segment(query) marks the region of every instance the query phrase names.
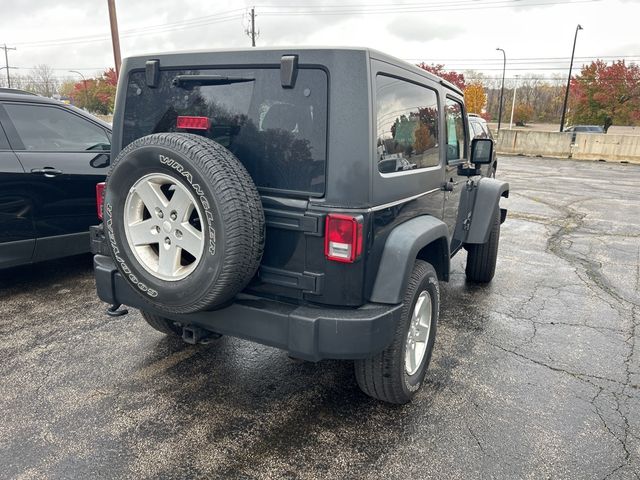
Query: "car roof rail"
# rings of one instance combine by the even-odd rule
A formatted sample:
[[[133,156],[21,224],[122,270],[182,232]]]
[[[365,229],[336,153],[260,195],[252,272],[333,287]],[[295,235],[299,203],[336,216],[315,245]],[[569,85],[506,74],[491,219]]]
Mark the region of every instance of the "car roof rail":
[[[37,96],[37,94],[35,93],[19,89],[0,87],[0,93],[20,94],[24,95],[28,95]]]

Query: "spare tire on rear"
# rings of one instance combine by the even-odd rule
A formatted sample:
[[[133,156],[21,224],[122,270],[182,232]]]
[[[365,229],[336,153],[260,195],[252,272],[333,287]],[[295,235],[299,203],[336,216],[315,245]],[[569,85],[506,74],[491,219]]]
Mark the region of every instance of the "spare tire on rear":
[[[131,143],[118,155],[107,177],[104,202],[104,226],[112,255],[121,274],[154,309],[174,313],[186,313],[216,308],[231,300],[254,276],[260,263],[264,246],[264,214],[257,189],[247,171],[232,153],[214,141],[196,135],[179,133],[159,133],[140,138]]]

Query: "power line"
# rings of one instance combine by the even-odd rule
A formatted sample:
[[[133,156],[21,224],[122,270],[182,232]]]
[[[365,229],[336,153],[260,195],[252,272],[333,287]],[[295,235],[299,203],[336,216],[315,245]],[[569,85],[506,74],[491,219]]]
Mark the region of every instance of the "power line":
[[[197,28],[242,18],[242,14],[229,14],[230,12],[243,11],[245,9],[236,9],[213,15],[206,16],[195,19],[189,19],[181,21],[132,29],[122,30],[120,36],[125,38],[136,37],[142,35],[149,35],[190,28]],[[110,39],[109,35],[106,34],[102,35],[97,35],[70,37],[43,41],[17,43],[17,45],[26,48],[31,48],[49,46],[56,46],[81,43],[89,43],[106,41]]]
[[[433,63],[452,63],[456,64],[469,63],[475,63],[502,64],[502,60],[494,58],[460,59],[453,58],[445,59],[423,58],[402,58],[406,61]],[[559,63],[563,61],[568,61],[570,57],[532,57],[530,58],[514,58],[509,61],[510,64],[551,63]],[[593,55],[589,56],[575,57],[575,60],[586,61],[599,59],[602,60],[624,60],[629,59],[633,60],[640,59],[640,55]]]
[[[323,7],[299,6],[296,10],[266,11],[261,15],[270,16],[286,16],[307,15],[311,13],[314,15],[334,15],[357,14],[365,15],[386,14],[411,13],[434,12],[487,9],[528,7],[541,6],[553,6],[567,4],[573,5],[598,2],[602,0],[570,0],[550,1],[536,0],[537,3],[529,3],[516,5],[511,1],[506,0],[494,1],[495,2],[478,0],[465,3],[448,3],[439,5],[425,6],[417,6],[408,8],[380,6],[384,8],[367,8],[363,9],[358,6],[348,6],[344,8],[338,8],[341,6],[333,6],[332,9],[316,9]]]

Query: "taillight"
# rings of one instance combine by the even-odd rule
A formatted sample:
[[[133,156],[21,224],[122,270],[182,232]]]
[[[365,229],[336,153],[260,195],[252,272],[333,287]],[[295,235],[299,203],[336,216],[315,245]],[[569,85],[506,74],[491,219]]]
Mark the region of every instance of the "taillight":
[[[105,182],[101,182],[96,184],[96,199],[97,211],[97,215],[100,220],[103,220],[103,198],[105,186]]]
[[[198,116],[178,116],[177,119],[176,126],[178,129],[195,130],[208,130],[210,127],[210,120],[208,117]]]
[[[325,255],[327,259],[340,262],[352,263],[362,254],[363,236],[363,229],[361,217],[339,214],[328,214],[326,218],[325,233]]]

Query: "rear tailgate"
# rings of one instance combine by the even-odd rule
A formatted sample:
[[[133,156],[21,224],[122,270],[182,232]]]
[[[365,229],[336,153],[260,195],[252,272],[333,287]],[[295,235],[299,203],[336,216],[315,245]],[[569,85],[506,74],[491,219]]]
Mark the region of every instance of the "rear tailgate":
[[[324,255],[324,212],[310,211],[311,199],[323,197],[325,190],[325,170],[327,154],[327,125],[328,79],[326,72],[318,68],[300,68],[293,88],[282,88],[279,69],[268,67],[218,69],[209,67],[184,69],[162,68],[155,88],[148,87],[144,70],[132,70],[128,78],[123,118],[122,147],[143,136],[160,132],[188,132],[205,136],[228,148],[247,168],[262,196],[267,228],[265,251],[259,274],[248,290],[265,295],[334,304],[357,305],[362,303],[361,281],[365,262],[349,265],[328,261]],[[184,121],[184,117],[201,117],[202,123],[192,119]],[[354,285],[354,289],[342,287],[345,283]]]

